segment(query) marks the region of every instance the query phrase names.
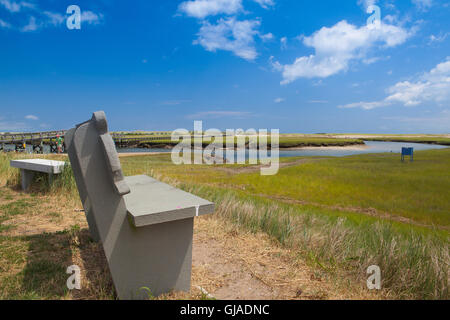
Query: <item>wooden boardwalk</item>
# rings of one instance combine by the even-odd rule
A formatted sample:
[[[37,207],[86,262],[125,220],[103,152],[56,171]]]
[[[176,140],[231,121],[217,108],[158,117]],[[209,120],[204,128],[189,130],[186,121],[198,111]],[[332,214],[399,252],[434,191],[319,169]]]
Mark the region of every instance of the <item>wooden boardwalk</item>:
[[[60,130],[58,131],[39,132],[29,133],[6,133],[0,134],[0,151],[22,151],[42,153],[52,153],[57,151],[56,140],[58,134],[63,140],[66,130]],[[118,147],[123,147],[136,146],[142,143],[156,141],[171,141],[171,136],[154,136],[134,137],[120,134],[116,134],[112,134],[113,139]]]

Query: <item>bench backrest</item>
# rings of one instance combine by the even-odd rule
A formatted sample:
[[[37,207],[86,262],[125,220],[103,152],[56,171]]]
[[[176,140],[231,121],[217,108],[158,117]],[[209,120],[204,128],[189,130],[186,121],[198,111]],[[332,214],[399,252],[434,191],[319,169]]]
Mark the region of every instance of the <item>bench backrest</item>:
[[[118,156],[112,139],[108,132],[106,118],[104,112],[95,112],[91,120],[82,123],[65,134],[67,149],[79,192],[80,197],[83,204],[91,233],[94,238],[101,241],[117,293],[120,299],[143,299],[149,296],[142,288],[151,286],[153,293],[169,292],[172,288],[183,288],[188,290],[190,286],[191,258],[193,227],[193,218],[179,220],[168,223],[163,223],[136,227],[129,221],[127,206],[124,195],[131,191],[124,179]],[[143,199],[138,195],[132,199],[139,204]]]
[[[65,140],[69,157],[73,170],[82,203],[84,207],[91,232],[95,240],[100,240],[103,242],[109,232],[108,227],[111,223],[113,217],[113,213],[122,212],[122,216],[126,214],[126,209],[122,196],[130,191],[124,180],[119,160],[114,143],[108,131],[106,117],[104,111],[94,112],[91,120],[85,122],[68,131],[65,136]],[[108,215],[103,213],[108,211]]]

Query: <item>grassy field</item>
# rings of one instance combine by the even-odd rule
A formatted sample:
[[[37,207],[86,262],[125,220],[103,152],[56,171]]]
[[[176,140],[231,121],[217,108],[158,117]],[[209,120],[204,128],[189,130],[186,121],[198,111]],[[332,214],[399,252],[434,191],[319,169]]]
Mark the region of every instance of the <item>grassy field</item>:
[[[169,161],[170,155],[127,158],[123,160],[124,171],[129,175],[141,172],[148,174],[148,168],[159,170],[162,175],[181,181],[191,181],[196,185],[205,185],[238,191],[250,195],[256,195],[266,198],[292,200],[310,206],[350,209],[355,212],[370,212],[402,217],[418,224],[433,225],[448,228],[450,223],[450,148],[441,150],[420,151],[414,162],[400,162],[398,154],[369,154],[338,158],[317,157],[281,158],[282,163],[294,162],[303,158],[304,163],[283,168],[275,176],[261,176],[258,170],[239,170],[237,165],[215,166],[173,166]]]
[[[395,137],[373,138],[368,138],[365,140],[372,141],[386,141],[397,142],[418,143],[437,144],[442,145],[446,145],[450,146],[450,138],[438,137],[429,137],[426,136],[422,137]]]
[[[363,140],[359,139],[334,138],[330,137],[323,137],[312,135],[313,136],[285,135],[280,135],[279,142],[279,148],[286,148],[303,147],[312,146],[316,147],[327,146],[343,146],[356,145],[363,144]],[[133,138],[140,138],[144,140],[140,143],[137,143],[142,147],[161,147],[163,146],[172,147],[178,144],[178,142],[169,140],[171,139],[165,140],[145,141],[145,138],[151,138],[155,136],[143,135],[125,135],[126,137]],[[212,142],[206,139],[202,141],[203,148],[207,146]],[[235,147],[237,144],[237,140],[235,137]],[[269,148],[270,146],[270,137],[268,140]],[[194,144],[194,139],[192,139],[191,143]],[[224,138],[224,147],[226,143]],[[248,138],[245,142],[248,143]]]
[[[279,143],[280,148],[312,147],[331,146],[346,146],[363,144],[363,140],[372,141],[381,141],[402,142],[450,145],[450,136],[446,135],[383,135],[367,134],[363,135],[353,134],[280,134]],[[141,146],[152,148],[153,147],[172,147],[179,143],[169,140],[148,141],[143,143]],[[158,136],[159,135],[139,134],[124,134],[125,137],[146,139],[145,138]],[[204,141],[203,146],[206,146],[211,142],[207,141]],[[270,144],[270,138],[268,143]]]
[[[262,177],[258,171],[234,166],[172,166],[168,160],[168,156],[139,157],[123,158],[122,163],[126,175],[149,174],[168,181],[218,203],[218,214],[252,231],[263,230],[282,243],[295,249],[308,260],[331,273],[343,274],[362,281],[365,277],[365,268],[372,264],[380,265],[385,278],[383,284],[393,297],[412,298],[448,298],[448,274],[449,258],[448,251],[450,206],[450,149],[418,152],[414,163],[401,163],[395,154],[363,155],[341,158],[316,158],[297,159],[282,159],[285,165],[276,176]]]
[[[304,158],[281,158],[282,167],[276,176],[260,176],[258,166],[230,165],[217,166],[195,165],[174,166],[170,160],[170,155],[123,157],[121,161],[125,175],[147,174],[216,202],[216,217],[232,223],[242,229],[254,232],[263,231],[311,265],[337,279],[348,279],[360,286],[365,285],[367,267],[374,264],[380,266],[382,273],[382,297],[398,298],[448,299],[450,196],[450,149],[417,152],[413,163],[400,163],[398,155],[386,154],[361,155],[342,158],[312,157]],[[20,246],[36,243],[23,236],[0,236],[0,291],[10,293],[1,297],[37,298],[64,297],[65,292],[37,292],[37,285],[24,289],[26,275],[46,280],[52,272],[61,273],[52,259],[37,259],[38,263],[30,274],[27,269],[10,276],[11,270],[19,269],[28,252]],[[1,195],[4,204],[0,208],[0,232],[15,227],[7,222],[33,208],[39,207],[33,197],[9,201],[19,181],[17,171],[9,169],[10,155],[0,154],[0,184],[5,193]],[[64,205],[70,208],[79,206],[76,190],[70,170],[48,187],[45,180],[37,181],[37,192],[49,192],[65,200]],[[110,297],[108,281],[103,278],[99,268],[93,295],[102,298]],[[83,240],[79,247],[73,245],[74,226],[69,224],[66,230],[58,236],[67,240],[72,251],[91,246],[88,240]],[[57,219],[58,209],[42,209],[52,219]],[[36,246],[36,251],[45,253],[55,249]]]
[[[450,134],[442,135],[435,135],[429,134],[415,135],[399,134],[395,135],[389,134],[363,134],[365,135],[357,134],[329,134],[328,137],[339,138],[348,138],[361,139],[369,141],[385,141],[396,142],[419,143],[435,144],[446,145],[450,145]]]

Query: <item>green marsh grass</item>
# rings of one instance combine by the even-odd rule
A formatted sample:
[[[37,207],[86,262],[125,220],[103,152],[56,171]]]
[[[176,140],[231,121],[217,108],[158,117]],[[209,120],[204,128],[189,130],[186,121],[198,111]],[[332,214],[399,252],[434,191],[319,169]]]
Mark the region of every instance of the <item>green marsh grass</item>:
[[[306,211],[300,207],[279,204],[275,201],[269,201],[259,198],[244,196],[228,190],[220,190],[203,187],[189,187],[184,188],[217,203],[215,214],[221,218],[253,232],[263,231],[284,245],[296,250],[301,257],[315,266],[337,277],[349,277],[364,285],[367,278],[366,271],[370,265],[378,265],[382,271],[382,288],[386,296],[405,299],[448,299],[448,276],[449,256],[447,239],[428,233],[423,233],[416,228],[409,229],[397,223],[369,218],[362,220],[358,223],[344,216],[334,216],[317,211]]]
[[[363,140],[372,141],[385,141],[396,142],[417,143],[421,143],[432,144],[445,145],[450,146],[450,138],[442,137],[432,137],[428,136],[414,137],[408,137],[396,136],[394,137],[390,136],[386,136],[388,137],[377,138],[379,137],[373,138],[366,138]]]
[[[336,138],[328,137],[319,137],[311,136],[307,137],[297,136],[285,136],[281,135],[279,138],[279,147],[282,148],[306,147],[337,146],[343,146],[356,145],[363,144],[363,140],[359,139]],[[144,145],[156,147],[159,146],[170,146],[172,147],[178,144],[179,142],[169,139],[165,140],[143,141],[142,144]],[[206,139],[200,140],[202,139],[191,139],[191,143],[193,146],[195,141],[202,143],[202,146],[205,147],[211,143],[211,139]],[[267,142],[270,148],[271,143],[270,135]],[[234,140],[235,148],[237,145],[237,137]],[[247,138],[245,139],[247,145],[249,143],[249,139]],[[224,137],[223,142],[226,147],[226,141]],[[143,139],[147,136],[138,136]]]
[[[216,203],[216,215],[254,232],[264,231],[281,243],[294,249],[305,259],[320,268],[337,276],[349,277],[364,285],[367,278],[366,271],[367,267],[374,264],[382,269],[383,289],[391,298],[448,299],[449,240],[448,225],[450,210],[450,149],[416,152],[416,162],[401,163],[399,154],[364,155],[341,158],[315,158],[306,163],[280,169],[278,175],[263,177],[258,172],[238,173],[222,170],[224,166],[189,165],[175,166],[170,163],[170,155],[122,158],[125,175],[148,174],[178,186]],[[371,213],[374,209],[387,213],[388,217],[380,217]],[[291,203],[280,201],[273,196],[299,201]],[[410,219],[406,220],[389,219],[390,214]],[[287,163],[293,159],[281,159]]]

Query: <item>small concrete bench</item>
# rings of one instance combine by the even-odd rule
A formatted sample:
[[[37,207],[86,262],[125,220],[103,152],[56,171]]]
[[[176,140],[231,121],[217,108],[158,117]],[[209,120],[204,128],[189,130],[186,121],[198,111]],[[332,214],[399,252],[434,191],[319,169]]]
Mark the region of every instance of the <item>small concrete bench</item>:
[[[10,160],[10,166],[21,169],[21,181],[23,190],[27,190],[31,183],[35,172],[40,172],[49,174],[49,181],[51,182],[54,174],[58,174],[62,172],[65,164],[63,161],[59,161],[42,159],[27,159],[23,160]]]
[[[68,131],[65,136],[66,146],[82,204],[84,208],[90,231],[93,239],[102,243],[117,294],[120,299],[148,299],[147,288],[155,296],[175,290],[189,291],[191,279],[193,227],[194,217],[214,212],[214,204],[208,201],[144,175],[124,177],[113,139],[108,132],[106,117],[103,111],[93,113],[92,119],[83,123]]]

